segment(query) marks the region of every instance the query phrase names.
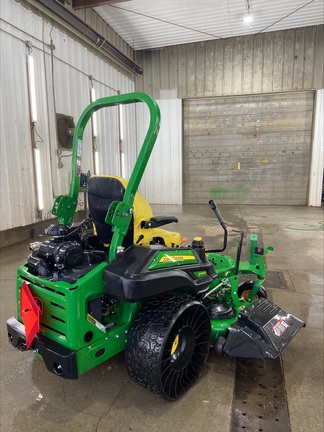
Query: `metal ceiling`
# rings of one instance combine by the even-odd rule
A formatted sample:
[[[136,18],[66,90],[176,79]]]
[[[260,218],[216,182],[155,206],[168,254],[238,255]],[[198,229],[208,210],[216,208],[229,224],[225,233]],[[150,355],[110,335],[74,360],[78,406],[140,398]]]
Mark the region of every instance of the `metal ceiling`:
[[[155,49],[167,46],[245,35],[323,24],[324,19],[323,0],[186,0],[121,0],[94,8],[97,13],[132,47],[136,50]],[[242,19],[248,10],[248,5],[254,18],[251,25],[243,23]]]

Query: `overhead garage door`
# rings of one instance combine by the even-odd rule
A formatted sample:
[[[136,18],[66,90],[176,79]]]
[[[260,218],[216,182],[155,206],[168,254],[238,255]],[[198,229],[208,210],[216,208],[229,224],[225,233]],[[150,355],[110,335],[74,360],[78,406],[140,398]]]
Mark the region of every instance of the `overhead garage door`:
[[[215,198],[219,203],[236,204],[306,205],[309,169],[314,97],[314,92],[296,92],[290,93],[193,99],[184,100],[184,120],[183,203],[205,203],[211,198]]]

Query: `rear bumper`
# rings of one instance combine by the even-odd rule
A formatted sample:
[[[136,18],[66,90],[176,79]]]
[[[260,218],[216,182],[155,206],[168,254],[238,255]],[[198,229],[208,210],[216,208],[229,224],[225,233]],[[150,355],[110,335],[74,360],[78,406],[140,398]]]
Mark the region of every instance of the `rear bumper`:
[[[59,344],[44,336],[39,334],[32,340],[31,349],[41,355],[46,366],[49,371],[63,378],[70,379],[78,379],[78,374],[77,365],[76,352]],[[26,345],[25,326],[12,316],[7,321],[8,341],[16,348],[20,350],[26,350]]]

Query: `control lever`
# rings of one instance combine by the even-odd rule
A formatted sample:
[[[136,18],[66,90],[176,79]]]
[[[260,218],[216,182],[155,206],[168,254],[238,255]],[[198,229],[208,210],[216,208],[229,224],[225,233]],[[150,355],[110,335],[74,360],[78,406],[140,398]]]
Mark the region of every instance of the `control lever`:
[[[217,205],[215,201],[214,200],[210,200],[209,203],[210,208],[213,210],[218,220],[224,231],[223,246],[221,249],[210,249],[207,251],[205,252],[224,252],[227,246],[227,235],[228,237],[227,227],[217,207]]]

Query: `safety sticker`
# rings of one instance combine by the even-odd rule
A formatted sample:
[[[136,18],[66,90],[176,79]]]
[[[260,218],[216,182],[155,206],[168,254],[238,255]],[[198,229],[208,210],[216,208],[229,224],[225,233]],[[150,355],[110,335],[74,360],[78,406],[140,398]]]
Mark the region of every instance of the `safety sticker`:
[[[94,325],[100,330],[105,333],[106,333],[106,329],[104,325],[102,324],[89,314],[87,314],[87,319],[90,323]]]
[[[78,139],[77,144],[77,156],[80,157],[82,156],[82,147],[83,143],[82,140]]]
[[[79,176],[81,175],[81,161],[79,158],[76,163],[76,175]]]
[[[278,337],[280,337],[290,326],[282,319],[280,319],[273,327],[272,329],[271,329],[274,334]]]

